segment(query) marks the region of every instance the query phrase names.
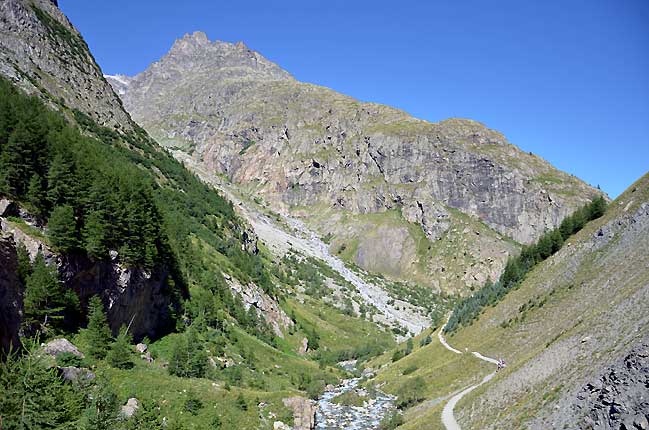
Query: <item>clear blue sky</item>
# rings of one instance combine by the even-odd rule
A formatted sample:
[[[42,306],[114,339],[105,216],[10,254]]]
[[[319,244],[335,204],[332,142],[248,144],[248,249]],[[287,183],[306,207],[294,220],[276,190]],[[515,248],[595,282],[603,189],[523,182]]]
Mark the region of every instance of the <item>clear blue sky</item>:
[[[362,100],[383,103],[398,107],[420,118],[436,121],[451,117],[463,117],[478,120],[504,133],[513,144],[542,156],[556,166],[602,188],[613,198],[649,169],[649,0],[633,0],[455,1],[398,1],[366,0],[228,1],[201,0],[171,1],[115,0],[109,1],[59,0],[60,7],[80,30],[105,73],[136,74],[161,57],[179,36],[197,30],[205,31],[209,38],[233,42],[241,40],[290,72],[299,80],[320,84]]]

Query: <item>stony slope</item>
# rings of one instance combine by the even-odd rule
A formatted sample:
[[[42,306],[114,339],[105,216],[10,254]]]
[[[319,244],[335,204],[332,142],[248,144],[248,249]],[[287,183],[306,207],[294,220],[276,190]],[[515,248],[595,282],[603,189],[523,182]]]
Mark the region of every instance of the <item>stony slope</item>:
[[[358,101],[325,88],[296,81],[287,73],[241,43],[211,42],[200,32],[180,38],[163,58],[135,77],[109,77],[134,119],[164,145],[184,150],[216,174],[223,175],[266,201],[276,210],[302,216],[312,227],[331,239],[332,250],[363,268],[452,290],[463,284],[478,285],[501,270],[507,254],[516,251],[516,244],[506,242],[507,237],[523,244],[532,241],[598,192],[581,181],[557,170],[538,157],[518,150],[501,134],[472,120],[452,119],[438,123],[423,122],[391,107]],[[369,227],[375,229],[380,237],[366,234]]]
[[[7,77],[28,93],[39,95],[48,101],[53,108],[66,106],[83,112],[100,124],[120,131],[132,131],[135,125],[121,106],[121,102],[103,76],[82,37],[56,5],[56,1],[44,0],[3,0],[0,4],[0,75]]]
[[[488,356],[505,358],[509,365],[489,382],[472,392],[457,404],[455,415],[463,429],[527,428],[532,429],[563,428],[603,429],[632,428],[645,422],[647,390],[646,344],[649,333],[649,319],[645,310],[649,296],[649,175],[645,175],[612,203],[605,216],[592,222],[570,239],[558,253],[536,267],[517,290],[510,292],[500,304],[485,310],[477,322],[448,338],[449,343],[461,351],[479,351]],[[425,394],[426,398],[439,399],[477,382],[494,369],[479,362],[469,354],[456,355],[445,350],[441,344],[435,342],[401,361],[387,366],[379,373],[377,382],[386,382],[396,390],[403,381],[402,370],[417,363],[419,368],[408,377],[419,376],[432,381]],[[444,401],[433,404],[427,402],[408,411],[405,429],[443,429],[439,418]]]

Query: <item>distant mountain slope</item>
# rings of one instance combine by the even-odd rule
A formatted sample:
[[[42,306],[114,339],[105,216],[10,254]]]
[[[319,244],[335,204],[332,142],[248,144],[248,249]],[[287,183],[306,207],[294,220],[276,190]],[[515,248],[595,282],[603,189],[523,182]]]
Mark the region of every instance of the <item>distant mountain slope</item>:
[[[84,40],[52,0],[3,0],[0,4],[0,74],[8,78],[28,93],[37,94],[44,98],[54,107],[64,105],[85,113],[99,124],[116,130],[133,131],[134,125],[129,116],[121,106],[121,102],[103,77],[100,69],[96,64]]]
[[[418,120],[401,111],[374,103],[364,103],[322,87],[298,82],[287,73],[241,43],[210,42],[202,32],[180,38],[162,59],[134,78],[108,79],[120,94],[131,116],[162,144],[191,154],[207,168],[265,199],[275,210],[303,216],[306,222],[330,239],[332,250],[363,268],[451,290],[480,284],[489,276],[494,276],[502,269],[506,256],[517,249],[502,236],[525,244],[537,238],[545,229],[558,225],[562,218],[599,193],[576,178],[559,171],[537,156],[522,152],[500,134],[472,120],[452,119],[435,124]],[[378,231],[391,245],[369,234],[370,230]]]
[[[569,239],[561,250],[530,272],[519,288],[509,293],[502,302],[485,310],[474,324],[447,338],[448,342],[460,351],[478,351],[489,357],[504,358],[509,365],[489,382],[472,392],[458,403],[454,413],[463,429],[558,429],[567,428],[596,429],[641,428],[646,419],[649,390],[647,383],[646,350],[649,337],[649,315],[646,311],[649,295],[649,173],[630,187],[612,203],[604,216],[587,224],[584,229]],[[440,414],[447,395],[478,382],[495,368],[478,360],[469,353],[457,354],[447,351],[436,339],[429,345],[417,350],[409,356],[380,370],[375,383],[386,383],[391,392],[415,378],[424,378],[426,388],[418,395],[438,402],[427,401],[407,411],[405,429],[442,429]],[[375,367],[390,360],[388,356],[369,364]],[[403,369],[416,368],[405,378]]]

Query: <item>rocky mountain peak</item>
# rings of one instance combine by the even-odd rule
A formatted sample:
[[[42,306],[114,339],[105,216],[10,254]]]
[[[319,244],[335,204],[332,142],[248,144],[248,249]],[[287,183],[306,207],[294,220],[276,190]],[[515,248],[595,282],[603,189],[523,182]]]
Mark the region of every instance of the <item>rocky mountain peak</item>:
[[[217,40],[212,42],[203,31],[198,31],[186,34],[175,41],[170,50],[157,64],[165,68],[171,68],[186,72],[192,72],[208,70],[212,73],[221,74],[229,78],[234,77],[259,80],[278,80],[293,79],[290,74],[255,51],[251,49],[242,42],[232,43]]]

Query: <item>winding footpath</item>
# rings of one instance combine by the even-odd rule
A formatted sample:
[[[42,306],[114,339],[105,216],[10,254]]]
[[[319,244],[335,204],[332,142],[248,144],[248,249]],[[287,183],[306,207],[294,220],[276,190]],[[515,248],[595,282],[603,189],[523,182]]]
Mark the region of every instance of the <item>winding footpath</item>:
[[[454,414],[454,408],[459,401],[466,395],[475,389],[489,381],[495,376],[496,372],[494,371],[483,378],[483,379],[480,383],[470,386],[453,396],[444,407],[442,413],[442,423],[447,430],[461,430],[460,426],[456,420]],[[448,322],[442,327],[437,334],[441,344],[450,351],[457,354],[462,354],[461,351],[449,345],[442,334]],[[475,351],[471,354],[481,360],[498,365],[498,360],[483,355]]]

